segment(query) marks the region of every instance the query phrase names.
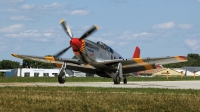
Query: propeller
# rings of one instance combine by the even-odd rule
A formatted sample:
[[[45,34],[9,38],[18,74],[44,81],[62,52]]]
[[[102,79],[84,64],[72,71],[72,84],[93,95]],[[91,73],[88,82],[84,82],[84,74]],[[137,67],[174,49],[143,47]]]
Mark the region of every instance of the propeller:
[[[60,22],[60,23],[65,31],[71,39],[73,38],[73,34],[72,34],[69,26],[67,25],[66,27],[65,22],[65,20],[63,18]]]
[[[91,34],[96,30],[99,28],[97,27],[99,26],[95,25],[92,27],[79,38],[79,40],[85,39],[87,37]]]
[[[53,56],[56,58],[57,58],[61,56],[63,54],[70,48],[72,47],[70,46],[60,51]]]
[[[99,28],[98,27],[97,25],[92,26],[88,31],[87,31],[79,38],[74,38],[69,26],[65,24],[67,23],[65,21],[63,18],[60,22],[60,23],[64,30],[71,39],[70,42],[70,46],[60,51],[56,54],[55,53],[54,57],[59,57],[63,54],[70,48],[71,48],[71,45],[73,49],[78,49],[80,47],[81,40],[86,38],[90,35]],[[78,43],[77,45],[77,41],[79,41]],[[73,47],[72,45],[73,43]],[[79,47],[77,47],[78,45]]]

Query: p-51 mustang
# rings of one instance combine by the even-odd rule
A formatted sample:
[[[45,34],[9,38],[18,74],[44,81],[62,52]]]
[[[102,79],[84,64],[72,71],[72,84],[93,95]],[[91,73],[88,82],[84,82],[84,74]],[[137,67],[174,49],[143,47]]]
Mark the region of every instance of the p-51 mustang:
[[[74,38],[70,29],[66,24],[65,26],[65,20],[61,20],[60,23],[69,37],[71,38],[70,42],[70,46],[64,49],[56,54],[52,56],[47,56],[43,57],[39,56],[32,56],[26,55],[12,54],[12,56],[23,59],[28,59],[45,62],[50,63],[55,63],[57,67],[61,68],[58,77],[58,82],[62,84],[63,83],[65,83],[66,79],[66,69],[74,70],[92,74],[97,74],[97,75],[102,77],[113,78],[114,85],[115,84],[120,84],[121,79],[123,80],[124,84],[127,84],[127,80],[126,78],[132,74],[134,72],[142,71],[144,70],[155,69],[157,64],[158,65],[167,64],[172,63],[185,62],[187,61],[186,57],[182,56],[165,57],[153,58],[147,57],[149,58],[140,58],[140,51],[139,47],[136,47],[135,51],[132,57],[127,59],[123,57],[110,47],[104,43],[99,41],[96,43],[92,41],[86,39],[88,36],[98,29],[99,28],[95,25],[91,28],[79,38]],[[78,59],[62,58],[59,57],[65,52],[72,47],[72,49],[75,55]]]

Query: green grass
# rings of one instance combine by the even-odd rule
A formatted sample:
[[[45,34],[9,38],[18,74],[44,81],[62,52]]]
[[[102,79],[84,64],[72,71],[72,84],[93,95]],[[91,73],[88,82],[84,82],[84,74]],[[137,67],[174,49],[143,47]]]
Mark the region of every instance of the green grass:
[[[186,90],[182,89],[168,89],[146,88],[111,88],[89,87],[0,87],[0,111],[4,111],[13,112],[11,111],[19,112],[26,111],[55,112],[53,111],[60,112],[109,112],[117,112],[121,111],[132,112],[196,112],[200,111],[200,90],[194,90],[190,89]],[[25,82],[57,82],[57,77],[0,77],[0,83]],[[112,78],[90,77],[68,77],[66,82],[112,82]],[[129,77],[127,81],[167,81],[165,77]],[[168,81],[196,80],[200,80],[200,77],[196,77],[196,79],[193,77],[185,77],[181,80],[180,77],[169,77]]]
[[[19,82],[58,82],[57,78],[55,77],[0,77],[0,83],[4,83]],[[200,77],[199,76],[194,79],[194,77],[183,77],[183,79],[182,79],[179,77],[169,77],[169,79],[167,80],[166,77],[128,77],[127,79],[128,81],[181,81],[186,80],[184,81],[191,80],[200,80]],[[66,82],[112,82],[112,78],[93,77],[67,77]]]
[[[70,112],[117,112],[121,111],[132,112],[196,112],[200,111],[200,90],[183,90],[161,89],[155,89],[151,88],[147,89],[141,88],[137,88],[133,89],[129,88],[104,88],[82,87],[4,87],[0,89],[1,92],[0,97],[0,111],[7,111],[11,112],[13,111],[17,112],[28,111],[38,111],[42,112],[45,111],[55,112],[53,111],[59,112],[63,111]]]

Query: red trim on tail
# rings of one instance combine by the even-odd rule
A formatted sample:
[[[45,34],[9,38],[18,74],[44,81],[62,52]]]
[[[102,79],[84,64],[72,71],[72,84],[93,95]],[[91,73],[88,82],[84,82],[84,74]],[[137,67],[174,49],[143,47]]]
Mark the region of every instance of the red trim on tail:
[[[137,45],[136,47],[132,58],[140,58],[140,49]]]

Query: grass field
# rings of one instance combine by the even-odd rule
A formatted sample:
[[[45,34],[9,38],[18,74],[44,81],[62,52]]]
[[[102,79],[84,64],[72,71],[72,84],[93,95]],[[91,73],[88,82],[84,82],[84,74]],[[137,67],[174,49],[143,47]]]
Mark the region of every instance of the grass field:
[[[56,77],[0,77],[0,83],[3,82],[1,83],[17,82],[58,82],[58,81]],[[112,78],[93,77],[67,77],[66,82],[112,82]],[[128,77],[127,80],[130,81],[167,81],[166,77]],[[192,80],[200,80],[200,77],[199,76],[194,79],[194,77],[183,77],[183,79],[182,79],[179,77],[170,77],[169,76],[168,81],[175,81]]]
[[[0,89],[1,92],[0,97],[0,111],[9,112],[37,111],[41,112],[45,111],[54,112],[54,111],[59,112],[63,111],[68,112],[117,112],[121,111],[132,112],[200,112],[200,91],[196,90],[181,90],[159,89],[144,89],[140,88],[134,89],[110,88],[103,88],[81,87],[5,87]]]
[[[0,112],[22,112],[27,111],[52,112],[87,112],[117,112],[121,111],[132,112],[200,112],[200,90],[195,90],[167,89],[145,88],[111,88],[89,87],[0,87]],[[47,77],[0,77],[0,83],[23,82],[57,82],[57,78]],[[66,82],[111,82],[112,79],[97,77],[69,77]],[[166,77],[130,77],[127,81],[166,81]],[[169,77],[168,81],[194,80],[200,80],[200,76],[195,79],[192,77],[185,77],[181,80],[180,77]]]

